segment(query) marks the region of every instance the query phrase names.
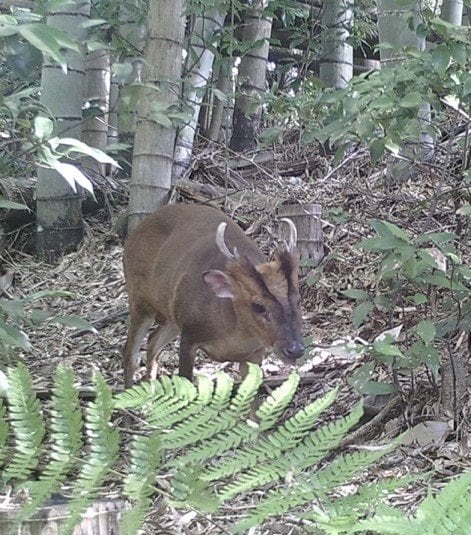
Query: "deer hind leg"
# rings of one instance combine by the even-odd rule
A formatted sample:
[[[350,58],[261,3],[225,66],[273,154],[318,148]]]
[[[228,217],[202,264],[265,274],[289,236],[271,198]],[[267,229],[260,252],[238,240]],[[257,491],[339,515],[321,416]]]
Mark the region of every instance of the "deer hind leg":
[[[147,364],[146,379],[156,379],[157,373],[157,357],[163,347],[175,339],[180,331],[179,327],[175,324],[167,321],[159,325],[149,337],[147,351]]]
[[[130,322],[127,339],[123,350],[124,380],[125,388],[131,387],[134,383],[134,375],[138,362],[138,358],[140,347],[150,328],[154,320],[154,316],[137,311],[130,310]]]

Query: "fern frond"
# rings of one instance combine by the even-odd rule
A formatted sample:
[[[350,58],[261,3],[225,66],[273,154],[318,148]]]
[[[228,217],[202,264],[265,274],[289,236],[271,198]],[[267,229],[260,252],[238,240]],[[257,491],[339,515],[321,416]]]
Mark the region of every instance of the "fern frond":
[[[195,464],[190,465],[183,465],[178,468],[171,481],[172,487],[171,491],[172,497],[169,504],[175,507],[186,507],[190,506],[200,511],[207,513],[215,512],[220,504],[219,500],[215,493],[201,477],[204,469],[201,465]]]
[[[416,514],[416,518],[425,532],[433,534],[438,533],[439,526],[442,530],[441,533],[451,533],[456,534],[463,533],[469,533],[471,524],[471,472],[466,472],[459,477],[449,482],[440,493],[435,496],[430,494],[422,503],[419,507]]]
[[[359,527],[351,530],[352,533],[359,532],[363,533],[367,530],[371,530],[374,534],[408,535],[432,535],[432,532],[426,531],[422,531],[422,527],[415,523],[410,519],[404,516],[400,517],[396,515],[389,516],[387,515],[377,515],[373,518],[360,522]],[[443,535],[451,534],[455,535],[455,532],[450,532],[443,530],[437,532]],[[433,533],[438,533],[434,531]]]
[[[256,412],[257,419],[260,423],[260,431],[265,431],[271,428],[279,419],[293,398],[299,383],[300,378],[298,374],[294,372],[292,372],[287,379],[268,396]]]
[[[313,474],[304,474],[296,476],[288,488],[270,490],[251,513],[236,525],[236,533],[240,533],[265,521],[272,516],[283,514],[290,510],[321,498],[337,486],[343,484],[359,472],[369,466],[392,449],[391,446],[368,452],[355,452],[336,459],[329,465]],[[224,491],[224,498],[234,495],[234,489],[231,483]],[[240,483],[249,483],[248,477]],[[242,485],[236,490],[241,491]],[[261,483],[257,482],[257,487]],[[260,474],[252,474],[255,476]]]
[[[7,481],[11,479],[25,480],[36,467],[42,450],[42,442],[45,432],[44,423],[39,401],[33,391],[33,382],[24,364],[18,364],[18,367],[8,369],[8,391],[9,413],[11,424],[15,437],[15,454],[3,475],[3,480]]]
[[[174,426],[174,430],[179,425],[187,426],[191,418],[198,417],[206,410],[206,407],[211,407],[213,398],[214,384],[212,380],[208,377],[200,375],[197,379],[197,384],[194,397],[192,392],[192,396],[188,398],[188,403],[178,408],[174,406],[164,416],[161,411],[150,410],[147,418],[150,425],[161,429],[165,429]]]
[[[6,454],[6,445],[9,432],[9,426],[7,420],[7,411],[5,406],[0,399],[0,466],[3,465]]]
[[[219,373],[216,377],[216,383],[213,396],[208,396],[209,391],[208,384],[200,379],[198,383],[198,397],[192,404],[188,406],[183,418],[179,417],[179,423],[172,428],[168,435],[164,435],[163,440],[163,448],[175,450],[195,442],[195,429],[203,429],[212,424],[219,413],[227,408],[230,402],[233,388],[233,381],[227,374]],[[211,394],[213,389],[213,382],[210,380],[211,390]]]
[[[430,494],[422,503],[417,510],[415,517],[405,517],[399,509],[393,509],[390,515],[378,514],[371,518],[359,522],[352,531],[357,532],[363,532],[367,530],[373,530],[377,533],[382,534],[407,535],[411,534],[444,535],[469,535],[471,523],[471,472],[467,471],[459,477],[449,482],[441,492],[434,496]]]
[[[121,393],[115,396],[114,401],[115,408],[120,409],[141,409],[147,416],[148,419],[150,414],[152,419],[158,422],[158,426],[164,426],[164,419],[169,415],[179,414],[180,410],[194,400],[197,394],[196,389],[192,383],[185,378],[178,376],[163,376],[155,381],[145,382],[128,389]]]
[[[228,407],[218,414],[217,406],[209,410],[211,418],[205,417],[195,421],[200,424],[195,428],[194,421],[185,422],[175,430],[170,429],[163,440],[164,448],[170,447],[177,448],[200,442],[202,443],[191,449],[177,460],[170,461],[168,465],[174,466],[182,463],[195,462],[206,459],[211,455],[215,455],[237,446],[243,440],[255,436],[254,428],[249,424],[240,423],[239,420],[249,412],[263,378],[261,368],[249,363],[249,373],[239,387],[236,394],[232,399]]]
[[[392,451],[396,446],[396,444],[392,444],[369,451],[359,451],[339,456],[328,465],[315,473],[310,479],[310,483],[313,489],[325,491],[329,491],[335,487],[343,484],[359,473],[367,468],[386,454]]]
[[[81,469],[72,491],[72,498],[70,504],[70,516],[63,530],[66,534],[70,532],[80,519],[81,515],[95,497],[117,458],[119,439],[118,431],[110,425],[110,421],[113,408],[113,401],[110,388],[99,373],[95,373],[94,386],[96,393],[95,400],[88,405],[85,412],[87,441],[89,448],[87,458],[83,460]]]
[[[147,514],[152,504],[152,495],[155,490],[155,483],[158,467],[160,463],[162,450],[161,449],[160,432],[157,431],[149,435],[135,435],[130,446],[131,460],[130,470],[124,481],[123,494],[133,501],[133,507],[123,513],[122,524],[123,533],[137,533],[144,523]]]
[[[360,402],[352,409],[350,413],[339,419],[329,423],[323,426],[313,433],[306,436],[302,442],[291,451],[289,457],[284,459],[288,468],[295,467],[299,469],[307,468],[314,465],[330,451],[334,450],[352,427],[357,424],[363,414],[363,407]]]
[[[47,500],[54,492],[58,491],[66,476],[75,463],[76,457],[82,446],[82,420],[78,392],[74,385],[73,371],[60,365],[57,370],[52,390],[50,426],[51,430],[50,453],[50,460],[41,473],[39,480],[28,484],[30,491],[30,502],[23,507],[19,515],[17,523],[19,524],[34,513],[39,505]]]
[[[223,459],[220,464],[209,468],[205,477],[209,481],[222,478],[245,470],[254,467],[257,474],[256,478],[260,477],[262,472],[268,472],[263,478],[264,484],[270,481],[272,477],[278,477],[280,472],[273,469],[269,460],[275,459],[278,466],[283,453],[294,448],[312,428],[314,424],[322,413],[334,402],[337,392],[333,390],[296,413],[281,426],[265,437],[259,437],[259,440],[249,447],[236,452],[228,459]],[[263,426],[259,426],[258,434]],[[237,493],[235,484],[233,491]]]
[[[323,501],[323,511],[328,514],[323,518],[335,518],[346,514],[347,512],[350,516],[353,510],[357,520],[372,511],[376,511],[384,499],[393,492],[402,487],[406,486],[415,481],[421,476],[415,475],[406,477],[384,480],[366,484],[359,487],[355,493],[344,496],[336,496],[333,501],[327,500]],[[317,520],[317,514],[310,511],[300,515],[300,518],[312,520]],[[350,522],[350,526],[354,524],[354,522]]]

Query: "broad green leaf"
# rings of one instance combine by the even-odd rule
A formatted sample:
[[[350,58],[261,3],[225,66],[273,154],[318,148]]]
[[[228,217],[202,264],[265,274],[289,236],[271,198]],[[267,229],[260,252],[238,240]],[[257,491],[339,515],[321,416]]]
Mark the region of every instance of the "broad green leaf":
[[[361,389],[357,388],[356,390],[362,394],[370,396],[383,395],[390,394],[397,391],[397,388],[393,384],[376,381],[368,381],[362,384]]]
[[[43,323],[51,318],[51,313],[42,309],[33,309],[29,315],[29,321],[34,325],[39,325]]]
[[[47,163],[54,169],[66,180],[75,193],[77,190],[77,184],[85,189],[94,195],[92,183],[89,180],[78,168],[73,165],[64,163],[57,160],[52,160]]]
[[[399,238],[409,244],[409,238],[406,232],[402,229],[396,225],[390,222],[383,220],[376,220],[372,222],[372,225],[379,234],[384,235],[386,234],[385,230],[388,231],[393,235]]]
[[[55,323],[75,328],[81,331],[89,331],[96,332],[96,330],[90,322],[78,315],[64,315],[66,316],[61,316],[51,319],[51,323]]]
[[[369,295],[367,291],[356,289],[349,289],[345,290],[342,290],[340,293],[352,299],[361,300],[365,300],[369,299]]]
[[[434,340],[436,333],[435,326],[431,320],[426,319],[419,322],[417,326],[417,332],[420,337],[427,346]]]
[[[413,303],[417,305],[421,305],[426,303],[429,301],[428,300],[427,296],[421,293],[416,293],[418,294],[413,295],[410,299]]]
[[[358,328],[365,320],[373,309],[373,303],[370,301],[366,301],[354,308],[352,322],[355,328]]]
[[[41,116],[37,116],[34,120],[34,130],[35,134],[39,139],[39,140],[43,141],[51,136],[53,132],[54,125],[52,120],[46,117]]]
[[[383,340],[378,340],[374,342],[373,346],[376,352],[380,355],[389,356],[393,356],[402,357],[403,355],[400,349],[389,340],[385,339]]]
[[[19,28],[18,24],[16,19],[10,15],[0,14],[0,38],[8,37],[17,33]]]
[[[14,318],[20,319],[24,317],[24,305],[22,301],[18,299],[0,299],[0,307],[5,314]]]
[[[417,242],[420,243],[428,242],[430,241],[437,244],[442,244],[447,243],[454,240],[458,238],[457,234],[446,232],[434,232],[432,233],[424,234],[417,239]]]
[[[19,210],[25,210],[30,211],[29,207],[23,204],[14,202],[6,199],[0,196],[0,208],[6,209]]]
[[[448,45],[444,43],[440,43],[433,50],[431,54],[432,64],[435,69],[441,76],[445,75],[447,69],[450,64],[451,59],[450,56],[450,51]]]
[[[423,102],[423,97],[420,93],[416,92],[410,92],[404,97],[399,101],[398,106],[404,108],[412,108],[420,106]]]
[[[366,251],[379,251],[394,250],[404,245],[404,241],[392,235],[388,236],[383,236],[365,239],[360,242],[358,246]]]
[[[468,286],[466,286],[458,280],[452,280],[448,278],[443,274],[439,273],[434,274],[423,274],[423,281],[434,285],[443,288],[452,289],[455,291],[461,291],[469,294],[471,290]]]
[[[133,66],[129,61],[124,63],[113,63],[111,70],[113,76],[118,82],[123,83],[128,82],[133,72]]]
[[[0,341],[4,346],[9,347],[16,347],[25,350],[29,350],[31,346],[30,342],[26,334],[20,330],[10,325],[3,324],[0,328]]]
[[[471,205],[467,205],[460,208],[456,211],[456,214],[464,216],[471,217]]]
[[[64,73],[67,73],[67,65],[64,57],[56,40],[49,31],[50,28],[45,25],[40,23],[20,26],[19,33],[29,42],[44,54],[52,59],[60,65]]]
[[[76,151],[82,154],[84,154],[93,158],[99,162],[105,164],[109,164],[119,168],[119,164],[112,158],[102,151],[86,144],[74,138],[57,138],[56,141],[59,145],[65,145],[71,147]]]
[[[376,139],[369,145],[370,155],[373,162],[374,163],[378,162],[384,154],[385,151],[386,141],[385,139]]]
[[[471,94],[471,75],[468,75],[465,80],[463,84],[463,96],[467,96]]]
[[[170,128],[172,127],[172,123],[168,117],[168,116],[161,113],[155,112],[149,112],[149,118],[151,119],[158,124],[164,127],[165,128]]]

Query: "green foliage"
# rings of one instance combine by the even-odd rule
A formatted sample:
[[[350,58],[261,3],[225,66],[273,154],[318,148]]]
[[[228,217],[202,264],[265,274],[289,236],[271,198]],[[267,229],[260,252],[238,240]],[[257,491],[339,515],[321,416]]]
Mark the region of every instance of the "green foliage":
[[[0,83],[0,128],[11,149],[0,158],[0,177],[14,174],[24,168],[24,157],[16,158],[14,152],[20,152],[22,157],[27,154],[34,154],[33,160],[44,166],[55,169],[70,185],[75,191],[78,185],[87,190],[93,195],[92,184],[77,166],[61,161],[65,158],[75,159],[79,156],[88,156],[100,162],[117,166],[117,162],[99,150],[91,148],[75,139],[67,138],[60,139],[53,136],[54,123],[47,110],[39,104],[39,75],[43,56],[60,65],[63,71],[67,73],[67,63],[65,51],[82,53],[78,43],[73,40],[65,33],[47,24],[42,14],[27,10],[15,10],[13,15],[0,14],[0,72],[5,78],[9,77],[8,83]],[[56,9],[60,6],[56,2]]]
[[[327,142],[338,148],[337,159],[341,158],[352,142],[360,142],[369,148],[372,160],[376,162],[386,153],[397,154],[404,145],[411,142],[420,142],[424,132],[436,140],[440,135],[440,127],[450,108],[461,110],[465,117],[471,103],[471,39],[467,28],[455,27],[437,18],[432,18],[416,30],[438,38],[441,42],[422,52],[413,47],[400,52],[405,58],[388,68],[354,77],[345,89],[322,88],[316,79],[306,77],[300,85],[298,91],[269,98],[270,105],[274,118],[281,124],[289,124],[301,127],[306,142],[317,141],[323,144]],[[425,124],[419,113],[425,103],[430,104],[435,117],[434,122]]]
[[[47,428],[50,437],[45,440],[45,428],[38,399],[34,393],[31,379],[23,365],[10,370],[7,393],[11,428],[16,440],[3,450],[4,468],[3,479],[18,487],[28,487],[29,499],[17,516],[17,524],[34,513],[37,507],[65,485],[70,489],[69,518],[60,533],[70,533],[87,506],[103,492],[103,487],[110,478],[117,478],[116,466],[126,469],[116,485],[134,506],[123,514],[123,532],[131,535],[140,529],[157,493],[164,493],[172,505],[180,507],[190,506],[202,512],[215,511],[223,503],[242,493],[265,488],[256,507],[241,523],[238,530],[307,503],[315,498],[321,502],[335,503],[334,491],[389,450],[385,448],[369,453],[356,453],[335,457],[333,452],[350,428],[357,423],[363,411],[359,405],[349,414],[325,425],[318,424],[319,417],[334,403],[335,391],[331,392],[296,412],[284,421],[280,421],[295,393],[300,378],[294,373],[253,412],[252,404],[261,382],[261,370],[254,366],[233,396],[233,381],[221,372],[214,381],[202,377],[196,387],[181,377],[164,377],[157,381],[132,388],[114,397],[101,376],[96,374],[93,388],[95,399],[87,404],[82,414],[72,372],[60,367],[56,375]],[[111,418],[116,407],[141,410],[140,429],[128,445],[129,463],[118,462],[120,435]],[[9,433],[4,412],[0,411],[0,446]],[[159,474],[165,475],[165,491],[159,488]],[[32,479],[32,472],[39,469],[39,479]]]
[[[72,532],[73,528],[80,520],[81,515],[97,496],[118,456],[119,436],[117,429],[110,425],[113,403],[111,390],[101,375],[95,374],[95,385],[96,399],[87,406],[85,413],[85,426],[88,447],[87,454],[82,460],[79,474],[72,491],[72,496],[70,504],[70,516],[64,528],[64,532]]]
[[[51,431],[51,435],[49,443],[49,459],[37,481],[29,481],[26,485],[29,490],[30,501],[23,507],[18,517],[18,525],[24,520],[36,512],[38,506],[45,502],[54,492],[58,492],[65,478],[75,466],[77,461],[76,457],[82,448],[82,416],[79,403],[78,393],[74,386],[74,375],[70,369],[60,366],[57,370],[52,392],[50,418],[49,426]]]
[[[161,460],[162,453],[160,432],[155,431],[145,435],[135,435],[130,446],[131,460],[131,468],[124,480],[123,490],[123,494],[135,504],[133,508],[126,510],[123,516],[123,533],[137,533],[144,523],[147,513],[151,506],[151,498],[155,491],[155,484],[156,476]]]
[[[471,472],[467,471],[451,481],[435,496],[431,494],[421,503],[414,516],[408,517],[399,509],[391,508],[375,515],[372,518],[360,521],[356,527],[349,532],[353,533],[371,531],[378,534],[403,535],[420,535],[424,534],[431,535],[465,535],[469,533],[471,522]]]
[[[359,327],[371,314],[392,313],[398,302],[414,308],[415,314],[405,325],[405,329],[399,327],[383,333],[371,345],[370,350],[378,363],[394,367],[412,370],[424,363],[437,380],[440,362],[436,344],[453,332],[471,330],[471,269],[462,262],[456,235],[448,232],[428,233],[411,237],[402,229],[389,222],[376,220],[371,223],[377,235],[364,240],[358,245],[364,250],[375,254],[377,264],[376,295],[372,296],[367,291],[352,289],[341,292],[357,302],[353,314],[354,326]],[[371,381],[372,365],[368,364],[356,372],[350,381],[364,393],[388,393],[392,386],[377,384]],[[405,331],[404,338],[406,342],[399,345],[401,330]],[[402,321],[408,317],[404,313]]]
[[[12,362],[16,362],[18,350],[29,351],[31,346],[28,334],[38,326],[46,322],[53,324],[65,325],[83,331],[94,331],[93,326],[87,321],[76,315],[68,315],[56,316],[48,312],[41,306],[34,306],[34,304],[48,298],[67,298],[72,295],[68,292],[57,290],[35,292],[29,296],[18,299],[8,299],[0,298],[0,368]]]
[[[37,465],[45,432],[44,423],[39,401],[33,393],[33,385],[31,377],[24,365],[19,365],[16,369],[11,368],[8,374],[9,387],[8,391],[10,424],[15,438],[15,454],[8,464],[2,476],[3,481],[7,482],[12,479],[23,480],[29,477]]]

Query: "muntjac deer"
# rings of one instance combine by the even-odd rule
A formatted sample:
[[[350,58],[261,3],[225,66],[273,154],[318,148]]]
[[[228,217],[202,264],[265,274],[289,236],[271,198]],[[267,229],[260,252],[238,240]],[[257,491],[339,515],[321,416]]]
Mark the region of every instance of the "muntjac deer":
[[[285,220],[290,228],[290,239],[278,248],[276,259],[268,263],[256,246],[231,219],[216,209],[200,205],[167,205],[145,219],[127,239],[124,249],[124,270],[130,306],[130,326],[124,350],[124,374],[126,387],[132,386],[140,347],[154,320],[159,324],[149,337],[147,351],[147,378],[156,378],[157,357],[161,349],[181,333],[179,360],[179,374],[192,381],[195,352],[200,348],[214,361],[232,361],[241,363],[241,372],[244,376],[247,370],[246,362],[261,362],[265,348],[270,347],[285,361],[293,362],[303,354],[304,348],[301,330],[300,299],[298,285],[298,256],[296,250],[296,229],[291,220]]]

